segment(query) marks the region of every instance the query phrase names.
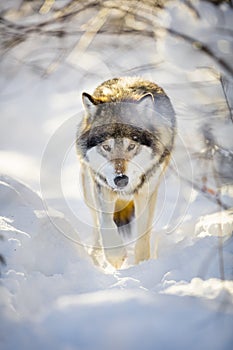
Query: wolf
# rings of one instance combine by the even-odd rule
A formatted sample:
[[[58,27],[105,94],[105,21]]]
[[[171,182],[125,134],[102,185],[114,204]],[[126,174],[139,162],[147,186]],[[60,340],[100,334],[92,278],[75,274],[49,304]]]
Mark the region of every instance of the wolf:
[[[92,95],[83,91],[82,98],[85,112],[78,128],[76,139],[76,147],[81,166],[81,175],[84,198],[91,211],[94,222],[94,228],[95,242],[92,253],[93,260],[97,263],[100,250],[103,250],[105,260],[117,269],[121,267],[127,256],[122,234],[132,234],[132,230],[136,231],[137,238],[134,250],[135,264],[150,258],[150,236],[158,189],[163,174],[169,163],[176,133],[176,120],[174,110],[169,98],[161,87],[154,83],[139,77],[121,77],[106,81],[97,87]]]

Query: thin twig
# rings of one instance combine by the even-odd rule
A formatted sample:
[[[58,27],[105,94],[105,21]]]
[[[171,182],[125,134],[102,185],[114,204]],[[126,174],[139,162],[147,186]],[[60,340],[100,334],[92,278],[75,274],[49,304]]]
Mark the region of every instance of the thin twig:
[[[223,254],[223,233],[222,222],[218,225],[219,227],[218,244],[218,248],[219,266],[220,277],[224,282],[225,278],[224,257]],[[220,200],[221,196],[221,187],[219,182],[219,178],[215,167],[213,159],[212,158],[211,166],[212,164],[212,168],[213,178],[214,178],[217,190],[217,196]],[[224,209],[219,205],[220,212],[222,213],[222,209]]]
[[[220,81],[222,88],[225,99],[229,112],[231,121],[233,122],[233,115],[231,107],[229,103],[229,102],[226,92],[224,85],[223,77],[221,74],[220,79]]]
[[[172,166],[170,166],[171,169],[175,174],[178,177],[187,184],[193,188],[200,193],[202,193],[206,198],[212,202],[216,203],[218,205],[223,209],[226,210],[231,208],[231,206],[226,204],[221,201],[221,199],[206,188],[195,183],[194,181],[190,180],[184,176],[177,172],[177,170]]]

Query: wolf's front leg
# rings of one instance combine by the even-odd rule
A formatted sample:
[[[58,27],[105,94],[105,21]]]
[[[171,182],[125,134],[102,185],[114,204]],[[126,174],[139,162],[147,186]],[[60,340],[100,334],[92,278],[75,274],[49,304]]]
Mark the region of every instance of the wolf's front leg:
[[[109,263],[117,269],[121,267],[127,255],[123,242],[120,236],[116,225],[113,219],[116,197],[107,189],[103,188],[100,190],[99,188],[97,195],[99,207],[99,211],[98,211],[100,231],[102,242],[103,247],[106,259]]]
[[[99,228],[99,224],[97,212],[96,193],[96,186],[95,184],[93,175],[89,167],[87,167],[83,162],[81,169],[81,179],[82,181],[83,193],[86,205],[89,207],[93,220],[93,241],[94,243],[92,247],[90,254],[92,258],[94,263],[97,265],[101,265],[102,263],[102,249]]]
[[[155,206],[157,195],[157,191],[156,189],[148,199],[143,195],[137,195],[135,201],[136,221],[137,219],[138,236],[137,241],[135,245],[135,262],[138,263],[142,261],[150,259],[150,239]]]
[[[119,234],[116,226],[114,222],[113,221],[112,214],[110,218],[109,215],[103,214],[101,216],[100,234],[101,233],[103,247],[106,260],[113,266],[117,269],[121,267],[127,255],[123,242]]]

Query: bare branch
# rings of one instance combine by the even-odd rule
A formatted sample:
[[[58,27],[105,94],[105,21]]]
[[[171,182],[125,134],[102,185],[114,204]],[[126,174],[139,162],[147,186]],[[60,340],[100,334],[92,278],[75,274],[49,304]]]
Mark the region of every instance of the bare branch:
[[[222,88],[226,103],[230,116],[231,121],[233,122],[233,114],[229,101],[228,96],[227,96],[225,87],[224,83],[224,79],[222,75],[220,77],[220,81]]]
[[[191,44],[192,46],[206,54],[211,58],[223,69],[233,78],[233,68],[225,61],[221,58],[216,56],[216,55],[212,49],[205,44],[191,37],[186,34],[178,32],[176,30],[169,28],[164,28],[165,30],[173,36],[184,40]]]

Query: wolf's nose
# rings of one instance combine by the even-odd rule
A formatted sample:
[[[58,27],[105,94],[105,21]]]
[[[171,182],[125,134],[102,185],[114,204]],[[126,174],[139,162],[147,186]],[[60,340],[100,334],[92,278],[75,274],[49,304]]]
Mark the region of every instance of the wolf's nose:
[[[124,187],[128,184],[129,178],[125,175],[118,175],[120,176],[116,176],[114,179],[114,183],[115,183],[117,187],[123,188]]]

